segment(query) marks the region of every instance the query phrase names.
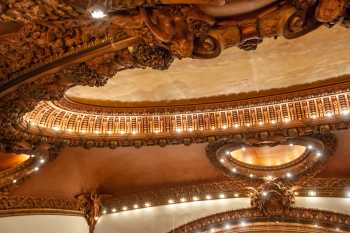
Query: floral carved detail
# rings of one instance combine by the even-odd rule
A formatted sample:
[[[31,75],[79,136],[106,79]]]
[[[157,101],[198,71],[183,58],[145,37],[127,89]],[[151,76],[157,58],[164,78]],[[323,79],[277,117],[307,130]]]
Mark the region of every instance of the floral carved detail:
[[[281,182],[276,180],[271,180],[273,181],[268,181],[257,188],[249,188],[251,201],[251,207],[256,208],[260,211],[265,215],[269,215],[273,211],[276,209],[281,209],[285,211],[289,210],[289,208],[293,205],[295,201],[294,192],[295,190],[287,186]]]
[[[77,201],[73,199],[72,200],[66,199],[44,198],[28,197],[10,196],[6,193],[0,194],[0,216],[19,215],[23,214],[38,213],[51,213],[51,214],[55,213],[60,214],[81,215],[81,211],[77,207]]]

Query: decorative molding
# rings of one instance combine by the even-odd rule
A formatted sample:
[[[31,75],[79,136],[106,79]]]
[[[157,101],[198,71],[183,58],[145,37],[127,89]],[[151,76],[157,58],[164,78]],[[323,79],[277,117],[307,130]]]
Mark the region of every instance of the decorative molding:
[[[0,59],[0,91],[1,99],[0,106],[2,110],[0,114],[0,149],[6,151],[33,150],[32,146],[48,141],[52,144],[59,143],[46,136],[38,136],[20,127],[24,114],[32,110],[40,101],[60,99],[68,88],[77,85],[99,86],[105,84],[108,78],[124,69],[150,67],[156,69],[167,69],[174,58],[210,58],[218,56],[223,49],[234,46],[249,49],[255,48],[261,38],[281,36],[292,38],[301,36],[321,25],[315,18],[316,11],[323,24],[333,24],[339,21],[348,7],[347,0],[332,0],[345,4],[320,4],[316,1],[280,1],[240,17],[226,18],[216,18],[203,12],[195,3],[202,4],[209,3],[209,1],[195,0],[190,4],[176,5],[180,1],[167,1],[168,5],[158,4],[164,1],[155,1],[145,5],[148,1],[138,1],[131,5],[125,5],[124,1],[112,1],[115,6],[112,15],[100,20],[94,20],[85,12],[81,12],[74,6],[58,1],[53,5],[48,4],[38,11],[22,11],[20,6],[36,6],[37,2],[30,0],[1,4],[1,18],[5,20],[5,24],[12,20],[23,25],[11,33],[1,34]],[[171,122],[156,126],[157,119],[142,118],[142,123],[101,129],[102,134],[113,129],[112,134],[121,132],[132,133],[134,129],[152,139],[138,138],[106,142],[108,146],[129,145],[139,146],[147,144],[192,143],[194,137],[189,134],[188,138],[178,138],[176,131],[179,127],[185,132],[190,129],[190,118],[175,115],[167,118]],[[212,126],[220,128],[225,127],[223,119],[216,123],[216,113],[208,111],[204,115],[193,116],[192,121],[198,125],[193,125],[193,131],[199,129],[195,138],[203,138],[199,141],[206,141]],[[282,107],[278,109],[271,105],[264,113],[254,112],[256,121],[260,119],[271,122],[273,117],[281,124],[286,114]],[[328,110],[337,116],[343,103],[337,100],[328,99],[317,113],[322,119]],[[297,120],[304,114],[311,114],[313,110],[303,113],[304,106],[295,103],[293,116]],[[246,108],[236,116],[246,131],[247,116],[251,114]],[[60,144],[76,144],[82,135],[77,135],[77,141],[61,140]],[[95,143],[84,139],[86,147],[95,146]],[[132,7],[126,12],[114,11],[119,8]],[[164,135],[158,136],[148,134],[159,130]],[[19,12],[18,18],[11,18],[12,12]],[[224,9],[231,7],[231,2],[225,2]],[[232,125],[236,124],[236,118],[232,116]],[[94,121],[93,130],[99,130]],[[271,131],[280,126],[264,129]],[[221,0],[214,3],[224,4]],[[331,106],[335,100],[337,106]],[[227,127],[232,127],[228,120]]]
[[[129,145],[138,147],[144,145],[184,143],[203,142],[208,141],[209,136],[214,138],[248,137],[253,134],[258,138],[265,138],[275,134],[293,137],[309,134],[301,132],[306,128],[312,132],[323,132],[336,128],[346,129],[350,118],[349,107],[350,91],[334,90],[318,96],[298,97],[298,93],[289,99],[280,99],[276,98],[274,102],[257,102],[253,105],[228,106],[220,108],[189,112],[148,113],[102,112],[97,108],[93,111],[89,112],[62,106],[62,101],[58,106],[54,103],[42,102],[31,112],[25,115],[21,126],[33,135],[37,135],[52,140],[57,139],[68,140],[70,145],[82,145],[81,140],[88,146],[87,142],[93,146],[100,139],[104,145],[112,147]]]
[[[170,199],[174,201],[174,203],[181,203],[181,198],[189,202],[194,201],[192,197],[197,197],[199,202],[201,200],[214,199],[221,199],[223,193],[225,198],[235,198],[250,197],[250,191],[247,187],[257,188],[265,183],[261,180],[223,179],[221,180],[183,185],[163,187],[152,187],[145,191],[140,192],[128,193],[123,195],[113,194],[103,195],[102,198],[103,207],[106,213],[113,213],[113,208],[117,212],[126,211],[122,209],[125,207],[129,210],[133,210],[136,203],[137,208],[146,208],[145,203],[148,203],[152,206],[168,205]],[[285,182],[285,185],[296,188],[295,196],[308,196],[310,190],[316,191],[318,197],[341,197],[346,198],[347,196],[348,187],[350,187],[350,179],[338,178],[322,178],[308,177],[308,179],[300,180],[293,182]]]
[[[215,167],[221,170],[226,175],[229,177],[238,177],[246,180],[259,179],[267,179],[267,177],[275,177],[282,180],[289,181],[295,181],[299,179],[306,179],[315,176],[323,167],[328,158],[335,153],[337,142],[335,135],[328,133],[329,134],[306,136],[308,137],[284,137],[280,136],[273,137],[244,139],[223,139],[209,144],[206,149],[208,158]],[[304,153],[294,160],[278,166],[261,166],[249,164],[236,160],[226,153],[228,151],[233,151],[244,147],[244,148],[264,146],[291,145],[289,144],[303,146],[305,149]],[[287,173],[292,174],[289,178]],[[285,155],[281,155],[281,160]]]
[[[0,193],[0,217],[25,215],[42,214],[69,215],[83,216],[83,212],[79,208],[78,204],[76,200],[50,198],[38,197],[30,197],[8,196],[10,195]]]
[[[277,209],[271,212],[268,216],[263,214],[262,212],[255,208],[250,209],[243,209],[230,211],[216,214],[199,219],[169,231],[169,233],[207,232],[212,228],[224,229],[225,224],[238,225],[240,224],[242,220],[252,223],[270,222],[271,223],[275,222],[298,223],[304,225],[312,225],[317,224],[320,228],[331,229],[327,232],[335,232],[337,227],[342,231],[350,231],[350,216],[348,215],[325,211],[311,209],[297,208],[291,208],[286,211],[281,209]]]

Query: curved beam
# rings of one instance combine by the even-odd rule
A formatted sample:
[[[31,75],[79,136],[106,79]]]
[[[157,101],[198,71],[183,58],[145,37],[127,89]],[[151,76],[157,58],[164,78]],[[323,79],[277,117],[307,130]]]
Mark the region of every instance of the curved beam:
[[[231,2],[222,6],[212,6],[206,5],[200,6],[200,9],[207,14],[216,17],[227,17],[240,15],[252,12],[256,10],[258,10],[271,4],[279,0],[234,0],[236,1],[231,1]]]

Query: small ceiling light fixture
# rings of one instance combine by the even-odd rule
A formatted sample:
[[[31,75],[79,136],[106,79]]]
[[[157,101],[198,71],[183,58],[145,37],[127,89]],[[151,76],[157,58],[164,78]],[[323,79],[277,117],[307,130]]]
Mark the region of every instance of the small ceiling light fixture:
[[[231,171],[235,173],[237,172],[237,169],[236,168],[232,168]]]
[[[200,199],[196,196],[195,196],[191,199],[194,201],[198,201]]]
[[[234,124],[235,129],[236,128],[239,128],[239,124]]]
[[[128,210],[128,208],[129,207],[125,206],[121,209],[124,211]]]
[[[206,195],[206,199],[209,200],[213,199],[212,198],[212,196],[210,195]]]
[[[241,149],[242,151],[246,151],[246,149],[243,145]]]
[[[249,177],[252,178],[255,176],[253,174],[249,174]]]
[[[273,124],[276,124],[276,120],[271,120],[272,125]]]
[[[333,117],[333,113],[331,112],[327,112],[326,115],[326,117],[330,118]]]
[[[236,193],[235,192],[234,197],[238,198],[236,197],[239,197],[239,195],[240,194]]]
[[[227,125],[223,125],[222,128],[223,129],[227,129]]]
[[[40,159],[40,163],[43,164],[45,163],[45,159]]]
[[[308,193],[309,196],[314,197],[317,195],[316,191],[310,190]]]
[[[322,153],[318,151],[316,154],[317,157],[321,157],[322,155]]]
[[[292,173],[288,172],[286,174],[287,179],[288,178],[292,178],[293,177]]]
[[[230,151],[228,150],[226,150],[225,153],[226,155],[230,155]]]
[[[17,180],[15,179],[11,182],[15,184],[16,182],[17,184]]]
[[[107,214],[107,210],[103,210],[102,212],[103,214]]]
[[[151,203],[147,202],[145,203],[145,207],[150,207],[151,205]]]
[[[221,193],[220,195],[219,193],[219,198],[222,199],[223,199],[227,196],[225,194]]]
[[[341,112],[342,115],[345,116],[349,115],[349,110],[347,109],[343,109]]]
[[[258,124],[261,126],[264,124],[261,120]]]
[[[231,228],[231,225],[229,224],[225,224],[224,228],[227,230]]]
[[[116,208],[113,208],[112,211],[114,213],[117,211]]]
[[[182,197],[180,200],[180,202],[186,202],[188,200],[186,198]]]
[[[299,195],[299,192],[294,192],[294,195],[297,196]]]
[[[169,199],[168,202],[168,204],[174,204],[176,202],[172,199]]]
[[[222,157],[220,160],[221,163],[224,163],[225,161]]]
[[[39,167],[35,167],[34,170],[35,171],[39,171]]]
[[[314,149],[313,148],[313,144],[312,146],[311,144],[306,147],[310,150]]]
[[[176,132],[179,133],[183,132],[182,131],[182,129],[180,128],[176,128]]]
[[[289,143],[289,147],[290,145],[291,147],[295,145],[293,143]]]
[[[244,221],[241,221],[240,224],[241,227],[244,227],[248,224]]]
[[[262,192],[262,196],[266,197],[268,194],[268,192],[264,191]]]
[[[134,204],[133,207],[135,209],[139,208],[140,207],[136,204]]]
[[[100,19],[105,17],[106,16],[105,12],[100,8],[96,7],[89,12],[91,12],[91,16],[95,19]]]

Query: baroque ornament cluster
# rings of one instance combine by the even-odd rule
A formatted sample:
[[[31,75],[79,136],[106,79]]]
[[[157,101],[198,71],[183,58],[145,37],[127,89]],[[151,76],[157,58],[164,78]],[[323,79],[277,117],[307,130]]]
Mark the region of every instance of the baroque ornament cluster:
[[[0,147],[2,151],[15,151],[32,150],[39,144],[47,144],[47,140],[31,134],[19,126],[24,115],[33,109],[41,101],[61,99],[68,88],[78,85],[101,86],[116,73],[125,69],[150,67],[156,69],[167,69],[174,59],[189,58],[207,59],[219,56],[223,49],[234,46],[247,50],[255,49],[263,38],[282,36],[290,40],[303,35],[322,25],[331,26],[338,23],[346,25],[349,4],[347,0],[317,1],[272,1],[250,12],[246,8],[246,14],[237,15],[235,2],[196,0],[190,2],[169,0],[151,1],[44,1],[40,4],[33,0],[14,1],[1,1],[0,20],[0,70],[1,122]],[[106,16],[100,19],[91,18],[91,12],[98,8],[105,11]]]

